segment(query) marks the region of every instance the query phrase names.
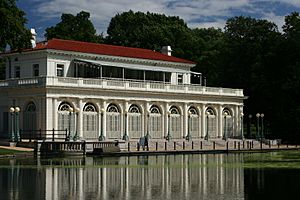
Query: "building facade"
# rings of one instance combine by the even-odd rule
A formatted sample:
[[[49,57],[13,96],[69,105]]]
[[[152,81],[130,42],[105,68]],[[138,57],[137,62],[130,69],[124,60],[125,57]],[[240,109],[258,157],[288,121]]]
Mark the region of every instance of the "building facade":
[[[2,137],[10,136],[18,129],[22,130],[19,134],[41,130],[43,135],[52,130],[59,131],[67,130],[69,139],[101,140],[128,139],[137,139],[146,135],[153,139],[212,138],[242,137],[243,98],[244,100],[243,90],[237,89],[206,87],[203,83],[201,74],[192,72],[191,68],[195,66],[193,62],[171,56],[171,47],[163,47],[162,53],[149,50],[116,46],[55,39],[36,44],[32,49],[28,49],[21,52],[10,52],[2,55],[6,60],[6,80],[0,81],[0,131]],[[18,120],[19,124],[14,122]]]

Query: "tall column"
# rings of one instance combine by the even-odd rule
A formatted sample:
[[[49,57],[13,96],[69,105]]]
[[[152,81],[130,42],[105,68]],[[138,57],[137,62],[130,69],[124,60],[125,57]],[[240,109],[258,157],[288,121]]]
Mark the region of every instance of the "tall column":
[[[235,137],[237,137],[241,134],[239,133],[240,127],[239,129],[240,125],[239,127],[240,123],[240,118],[239,107],[237,106],[235,106],[235,110],[233,124],[234,122],[233,130],[234,128],[233,133],[234,133],[233,136]]]
[[[206,128],[207,130],[206,123],[206,108],[205,104],[202,104],[201,107],[201,122],[202,120],[201,127],[201,138],[204,138],[206,134]]]
[[[169,128],[168,115],[169,107],[169,103],[166,102],[165,105],[163,114],[164,118],[165,125],[164,129],[165,128],[164,132],[164,136],[167,136],[168,134]]]
[[[107,104],[105,100],[103,100],[102,105],[103,112],[102,117],[103,115],[102,123],[103,127],[100,128],[102,128],[102,132],[104,137],[107,138],[106,131],[106,114]]]
[[[218,127],[218,138],[222,138],[223,136],[223,117],[222,113],[223,107],[221,104],[218,106],[218,116],[219,114],[218,120],[219,118],[218,122],[219,120]]]
[[[84,107],[83,102],[83,100],[81,99],[78,100],[78,105],[79,111],[77,115],[78,117],[77,122],[78,124],[77,129],[78,127],[77,133],[80,139],[81,138],[83,137],[83,105]]]
[[[183,132],[182,130],[183,134],[182,137],[186,137],[188,134],[188,107],[187,103],[184,103],[183,110],[183,124],[182,128],[183,126]]]
[[[52,125],[55,130],[58,130],[58,102],[56,98],[53,98],[52,101],[52,106],[53,104],[52,109]]]
[[[198,120],[197,118],[198,122],[198,129],[197,133],[198,135],[196,136],[201,137],[201,135],[202,129],[201,131],[202,127],[202,108],[197,107],[200,112],[198,114]]]
[[[36,118],[37,122],[37,129],[43,128],[45,130],[51,130],[52,128],[53,121],[53,117],[55,113],[54,103],[52,98],[45,98],[44,107],[42,105],[42,101],[39,99],[37,99],[38,105],[36,105],[37,107],[37,114]],[[41,116],[43,116],[42,114],[44,111],[44,118]],[[56,111],[57,113],[57,110]]]
[[[150,130],[149,123],[150,125],[149,119],[150,121],[149,117],[148,119],[150,106],[149,102],[145,102],[144,107],[143,123],[143,135],[146,135],[151,137],[150,132],[150,131],[149,128]]]
[[[123,128],[124,127],[122,130],[122,133],[123,137],[121,137],[125,140],[128,140],[130,136],[128,132],[128,101],[125,101],[124,104],[123,112],[121,113],[123,113],[123,117],[124,117],[122,121],[123,122],[124,122]]]

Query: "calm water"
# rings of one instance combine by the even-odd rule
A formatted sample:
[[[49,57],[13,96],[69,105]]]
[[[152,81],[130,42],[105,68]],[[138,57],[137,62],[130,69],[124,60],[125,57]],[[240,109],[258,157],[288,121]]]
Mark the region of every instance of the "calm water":
[[[260,154],[198,155],[147,156],[133,157],[125,157],[105,158],[89,157],[45,159],[0,159],[0,199],[20,199],[24,200],[41,199],[121,199],[135,200],[152,199],[158,200],[207,199],[213,200],[218,199],[230,200],[239,199],[294,199],[298,195],[300,175],[300,151],[282,152]]]

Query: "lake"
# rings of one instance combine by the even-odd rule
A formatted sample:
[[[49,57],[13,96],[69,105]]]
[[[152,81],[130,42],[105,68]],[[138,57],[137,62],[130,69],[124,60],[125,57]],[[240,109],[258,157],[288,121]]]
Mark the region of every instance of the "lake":
[[[24,200],[41,199],[116,199],[135,200],[150,199],[161,200],[204,199],[214,200],[218,199],[227,200],[252,199],[295,199],[299,192],[300,168],[300,151],[281,151],[283,152],[235,154],[202,154],[180,155],[143,156],[121,157],[79,157],[57,158],[34,158],[12,159],[0,159],[0,199],[20,199]]]

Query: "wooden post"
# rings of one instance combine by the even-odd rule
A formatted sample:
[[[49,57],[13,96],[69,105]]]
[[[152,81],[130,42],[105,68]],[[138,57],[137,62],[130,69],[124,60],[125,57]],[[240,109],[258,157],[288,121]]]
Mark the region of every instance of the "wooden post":
[[[138,142],[137,143],[137,151],[141,150],[140,149],[140,146]]]
[[[39,129],[39,131],[40,141],[42,138],[41,129]]]
[[[236,141],[234,141],[234,149],[236,149]]]
[[[243,141],[242,146],[243,150],[245,147],[245,141]]]
[[[176,142],[174,142],[174,150],[176,150]]]
[[[213,150],[215,150],[215,141],[213,141]]]
[[[200,142],[200,147],[201,151],[203,147],[203,142],[201,140]]]
[[[278,148],[279,149],[280,148],[280,144],[278,143],[277,142]]]
[[[227,140],[226,142],[226,149],[228,152],[229,148],[229,144]]]
[[[260,148],[262,151],[262,139],[260,142]]]
[[[194,148],[194,142],[192,140],[192,151]]]
[[[240,150],[240,142],[238,142],[238,150]]]
[[[271,141],[269,141],[269,148],[271,148]]]
[[[128,151],[130,151],[130,142],[128,142]]]
[[[165,149],[167,152],[167,142],[165,142]]]
[[[55,133],[55,129],[53,127],[52,132],[52,141],[54,141]]]
[[[156,152],[158,149],[158,142],[156,142]]]
[[[185,150],[185,141],[183,141],[183,150]]]
[[[83,148],[82,146],[83,150],[83,154],[86,155],[86,141],[84,139],[83,144]]]

